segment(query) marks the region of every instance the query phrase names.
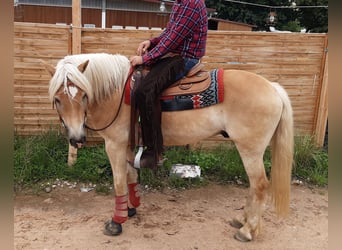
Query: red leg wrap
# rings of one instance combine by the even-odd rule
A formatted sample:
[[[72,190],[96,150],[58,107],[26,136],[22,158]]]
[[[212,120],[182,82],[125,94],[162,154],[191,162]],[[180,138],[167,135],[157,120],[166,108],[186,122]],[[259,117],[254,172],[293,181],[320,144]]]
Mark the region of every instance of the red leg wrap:
[[[135,209],[137,207],[140,205],[140,195],[139,195],[137,183],[130,183],[132,184],[128,184],[129,196],[130,201],[133,207],[134,205]]]
[[[124,196],[115,196],[115,208],[114,215],[112,219],[115,222],[119,224],[123,223],[127,220],[128,216],[128,204],[127,195],[122,195]]]

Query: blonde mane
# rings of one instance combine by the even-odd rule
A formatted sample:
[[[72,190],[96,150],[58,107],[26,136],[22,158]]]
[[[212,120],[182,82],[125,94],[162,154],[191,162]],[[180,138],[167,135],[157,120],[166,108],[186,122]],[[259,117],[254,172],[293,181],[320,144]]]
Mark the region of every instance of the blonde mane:
[[[92,54],[83,54],[66,56],[57,63],[55,74],[53,76],[50,81],[49,92],[49,97],[52,102],[53,97],[61,86],[64,85],[64,91],[70,95],[67,85],[67,78],[84,91],[87,95],[90,103],[95,102],[100,102],[100,100],[110,95],[118,89],[120,92],[128,76],[130,68],[130,63],[127,57],[118,54],[114,55],[103,53],[96,53]],[[90,60],[86,69],[82,74],[77,67],[87,60]]]

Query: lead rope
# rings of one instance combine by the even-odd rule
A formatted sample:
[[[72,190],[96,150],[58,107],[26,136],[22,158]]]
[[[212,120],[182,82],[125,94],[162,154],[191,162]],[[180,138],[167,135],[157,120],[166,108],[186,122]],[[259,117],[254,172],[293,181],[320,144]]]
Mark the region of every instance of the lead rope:
[[[115,115],[113,119],[109,124],[102,128],[98,129],[92,128],[85,124],[85,128],[86,128],[93,131],[99,131],[107,129],[108,127],[112,125],[117,118],[120,112],[124,96],[125,96],[125,92],[126,86],[129,81],[129,79],[132,75],[133,73],[133,69],[131,66],[130,71],[128,77],[124,85],[124,86],[121,97],[120,102],[120,104]]]

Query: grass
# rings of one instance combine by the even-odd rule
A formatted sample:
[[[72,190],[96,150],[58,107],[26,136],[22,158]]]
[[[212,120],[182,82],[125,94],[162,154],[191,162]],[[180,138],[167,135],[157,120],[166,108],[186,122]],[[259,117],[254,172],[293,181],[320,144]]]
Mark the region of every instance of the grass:
[[[14,139],[14,183],[17,185],[24,185],[36,183],[48,179],[54,178],[63,175],[63,170],[66,164],[64,163],[68,153],[66,140],[57,132],[48,131],[48,132],[38,136],[23,137],[15,136]]]
[[[231,146],[223,146],[221,145],[211,150],[209,150],[200,148],[191,150],[185,147],[175,147],[169,148],[166,152],[166,156],[168,160],[165,163],[166,167],[170,168],[172,164],[179,163],[186,164],[197,165],[201,167],[201,174],[207,178],[207,179],[219,182],[230,182],[234,181],[238,178],[245,182],[247,180],[247,176],[244,171],[243,165],[237,150]]]
[[[108,193],[108,184],[112,185],[113,179],[110,164],[103,145],[88,147],[79,150],[76,164],[72,168],[67,165],[68,144],[64,136],[55,131],[49,131],[41,135],[26,137],[15,136],[14,143],[14,182],[16,188],[29,187],[35,187],[44,182],[51,182],[58,179],[80,182],[89,182],[98,184],[96,190],[101,193]],[[140,169],[140,183],[150,188],[188,188],[206,185],[210,181],[225,183],[236,183],[248,185],[248,179],[243,167],[239,154],[235,147],[230,145],[223,146],[221,145],[211,150],[199,149],[190,149],[186,147],[171,147],[166,150],[165,155],[166,159],[162,167],[155,171],[144,169]],[[313,138],[308,136],[297,136],[295,140],[295,148],[293,172],[293,177],[313,185],[324,186],[328,184],[328,155],[326,151],[315,146]],[[174,175],[169,175],[172,165],[177,163],[199,165],[201,169],[201,178],[184,179]],[[270,150],[266,149],[264,158],[266,173],[269,174],[271,167]]]
[[[71,168],[67,165],[68,149],[68,143],[64,136],[55,131],[49,131],[43,134],[34,136],[26,137],[14,136],[14,182],[16,188],[31,187],[42,182],[52,182],[57,179],[67,180],[81,182],[86,182],[101,183],[112,182],[112,177],[111,168],[103,145],[78,150],[78,156],[76,164]]]
[[[294,162],[292,174],[296,177],[305,181],[305,182],[321,186],[324,186],[328,184],[328,153],[323,149],[315,146],[314,138],[310,136],[296,136],[295,139]]]

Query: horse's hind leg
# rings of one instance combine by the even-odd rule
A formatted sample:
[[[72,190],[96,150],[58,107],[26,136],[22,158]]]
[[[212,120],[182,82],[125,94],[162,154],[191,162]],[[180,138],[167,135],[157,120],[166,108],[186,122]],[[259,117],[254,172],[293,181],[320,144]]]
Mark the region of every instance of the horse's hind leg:
[[[267,196],[267,191],[269,186],[269,182],[266,176],[263,160],[263,155],[264,151],[262,150],[257,151],[250,148],[245,148],[238,144],[236,144],[238,149],[250,182],[250,188],[246,203],[242,217],[237,218],[233,221],[232,226],[239,227],[239,231],[235,234],[235,238],[241,241],[249,241],[253,239],[259,233],[261,224],[262,217],[265,207]]]

